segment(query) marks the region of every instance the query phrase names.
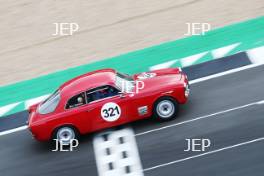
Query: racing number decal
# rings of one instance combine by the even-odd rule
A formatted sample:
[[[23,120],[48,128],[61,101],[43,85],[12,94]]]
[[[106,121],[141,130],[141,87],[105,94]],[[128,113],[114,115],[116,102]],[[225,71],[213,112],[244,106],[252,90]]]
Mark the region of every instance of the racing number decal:
[[[121,110],[118,104],[111,102],[104,104],[102,108],[101,109],[101,117],[105,120],[111,122],[118,120],[121,114]]]
[[[104,117],[104,118],[108,118],[109,116],[112,117],[116,115],[117,114],[115,113],[120,114],[119,110],[117,106],[113,107],[115,108],[111,107],[107,109],[103,109]]]

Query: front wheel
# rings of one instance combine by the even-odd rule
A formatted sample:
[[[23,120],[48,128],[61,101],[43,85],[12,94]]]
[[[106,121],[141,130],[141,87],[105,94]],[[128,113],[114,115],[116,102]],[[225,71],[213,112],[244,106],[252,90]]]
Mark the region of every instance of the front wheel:
[[[166,121],[171,120],[175,118],[178,112],[178,104],[176,100],[170,97],[161,97],[155,102],[153,111],[154,118],[160,121]]]

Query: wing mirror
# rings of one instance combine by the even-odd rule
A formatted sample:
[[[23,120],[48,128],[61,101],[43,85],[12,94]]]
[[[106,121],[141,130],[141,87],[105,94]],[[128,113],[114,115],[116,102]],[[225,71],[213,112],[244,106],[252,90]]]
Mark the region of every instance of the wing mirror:
[[[127,95],[123,92],[120,92],[118,93],[120,98],[125,98],[126,96]]]

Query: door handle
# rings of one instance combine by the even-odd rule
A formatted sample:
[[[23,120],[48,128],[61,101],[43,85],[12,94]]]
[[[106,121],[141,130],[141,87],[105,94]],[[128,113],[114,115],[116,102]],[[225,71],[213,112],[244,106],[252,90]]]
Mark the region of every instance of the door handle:
[[[87,112],[89,112],[95,109],[96,108],[93,108],[85,110]]]

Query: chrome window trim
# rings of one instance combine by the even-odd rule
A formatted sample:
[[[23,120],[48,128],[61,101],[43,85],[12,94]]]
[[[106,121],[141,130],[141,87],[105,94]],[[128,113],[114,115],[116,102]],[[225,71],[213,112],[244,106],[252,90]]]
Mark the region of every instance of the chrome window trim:
[[[87,105],[94,103],[96,103],[106,99],[109,99],[114,97],[118,97],[120,95],[117,95],[113,96],[100,99],[93,101],[89,103],[87,101],[87,97],[86,92],[90,91],[90,90],[98,88],[98,87],[94,87],[96,88],[92,88],[88,90],[81,92],[78,93],[72,96],[67,100],[65,105],[64,106],[64,110],[67,110],[65,111],[73,109]],[[66,107],[69,100],[75,96],[79,94],[80,94],[83,93],[85,94],[85,104],[71,108],[69,108],[67,109]],[[114,88],[120,92],[122,91],[114,85],[115,86],[111,85],[107,84],[108,85],[99,86],[99,87],[110,86]],[[102,89],[97,89],[99,90],[95,90],[89,93],[92,93],[96,91],[100,90]]]

